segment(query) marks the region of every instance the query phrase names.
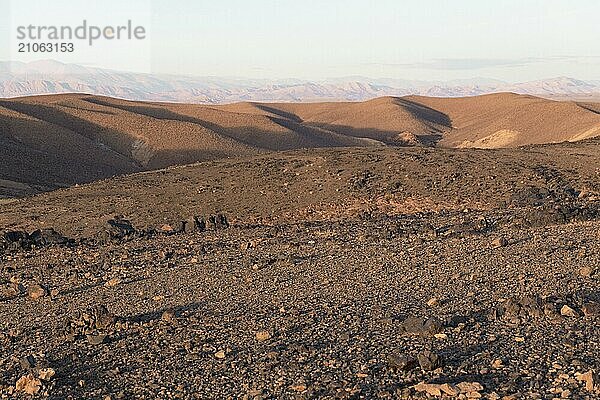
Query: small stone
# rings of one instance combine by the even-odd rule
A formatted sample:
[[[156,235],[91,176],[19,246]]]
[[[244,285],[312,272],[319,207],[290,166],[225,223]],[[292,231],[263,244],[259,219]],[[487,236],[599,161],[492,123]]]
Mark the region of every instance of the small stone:
[[[491,365],[492,365],[492,368],[497,369],[504,367],[503,360],[499,359],[497,359],[493,361]]]
[[[36,394],[39,392],[41,385],[41,381],[33,376],[32,374],[27,374],[29,375],[22,376],[16,383],[15,387],[16,391],[26,393],[32,395]]]
[[[118,278],[116,277],[111,279],[106,282],[105,282],[104,286],[107,287],[112,287],[116,286],[121,283],[121,280]]]
[[[587,303],[583,305],[582,310],[583,313],[585,317],[589,317],[600,316],[600,303]]]
[[[581,268],[580,268],[578,272],[579,272],[579,275],[585,278],[589,278],[594,274],[594,270],[592,267],[586,266]]]
[[[388,364],[390,367],[405,371],[409,370],[413,368],[417,365],[418,361],[413,357],[408,356],[410,355],[402,354],[395,353],[388,356]]]
[[[505,247],[509,244],[508,240],[504,237],[497,237],[499,238],[495,238],[491,243],[492,248],[498,248]]]
[[[174,309],[167,309],[162,313],[161,318],[162,321],[170,323],[176,322],[176,313]]]
[[[595,371],[591,370],[587,372],[582,374],[576,374],[576,376],[577,380],[585,383],[586,390],[590,392],[592,392],[597,384],[598,382],[598,378],[594,372]]]
[[[30,370],[36,367],[36,361],[34,357],[30,355],[27,356],[23,357],[19,360],[19,361],[22,368],[26,370]]]
[[[448,338],[447,334],[443,333],[438,333],[434,335],[435,338],[441,340],[446,340]]]
[[[402,322],[401,326],[402,330],[408,334],[424,336],[432,336],[437,333],[440,333],[443,329],[443,323],[437,317],[423,318],[410,317]]]
[[[440,385],[440,390],[446,394],[450,396],[456,397],[460,394],[460,390],[455,386],[447,383]]]
[[[571,317],[578,317],[578,315],[576,311],[567,305],[563,305],[560,311],[560,312],[562,316]]]
[[[46,381],[50,381],[55,375],[55,370],[51,368],[45,368],[40,370],[38,375],[40,379]]]
[[[263,395],[264,391],[263,389],[250,389],[247,394],[252,398],[256,397],[261,396]]]
[[[214,354],[215,358],[219,359],[223,359],[227,356],[226,355],[225,351],[221,350],[219,351],[218,351]]]
[[[427,301],[427,305],[430,307],[434,307],[439,305],[439,301],[435,296]]]
[[[161,226],[160,225],[159,231],[161,231],[163,233],[169,234],[174,232],[174,228],[170,225],[169,224],[165,224]]]
[[[425,371],[432,371],[436,369],[441,366],[441,360],[439,356],[435,353],[430,351],[424,351],[419,353],[417,357],[420,367]]]
[[[255,335],[257,341],[262,342],[264,342],[270,339],[271,338],[271,334],[267,331],[257,331]]]
[[[43,297],[47,295],[48,293],[47,289],[42,286],[42,285],[37,284],[33,284],[28,286],[28,297],[33,300],[36,300]]]
[[[107,337],[107,335],[105,334],[100,334],[96,335],[88,335],[86,336],[89,344],[94,345],[98,345],[104,343]]]
[[[461,394],[462,393],[468,394],[470,393],[479,392],[483,390],[483,386],[480,383],[476,382],[461,382],[455,385],[460,389]],[[471,396],[466,396],[469,397]]]
[[[418,392],[425,392],[432,396],[441,397],[442,395],[441,385],[435,384],[428,384],[424,382],[422,382],[414,386],[414,389]]]
[[[295,385],[291,386],[291,389],[297,392],[303,392],[307,390],[307,386],[304,384],[297,384],[299,385]]]

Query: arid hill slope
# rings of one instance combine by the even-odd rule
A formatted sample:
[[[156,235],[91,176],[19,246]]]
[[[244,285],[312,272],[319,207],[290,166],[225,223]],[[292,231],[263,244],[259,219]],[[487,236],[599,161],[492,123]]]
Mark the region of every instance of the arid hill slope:
[[[495,148],[578,140],[600,135],[600,114],[596,103],[579,104],[570,102],[558,102],[527,96],[504,94],[454,99],[415,97],[398,98],[386,97],[359,103],[310,103],[288,104],[242,103],[219,106],[135,102],[90,95],[72,94],[29,97],[0,101],[0,155],[4,161],[0,166],[0,197],[20,196],[138,171],[149,170],[175,165],[226,158],[252,156],[267,152],[304,148],[426,145],[430,146]]]
[[[502,93],[473,97],[447,99],[410,96],[411,100],[435,109],[447,115],[452,122],[453,129],[444,136],[439,145],[450,147],[467,147],[492,148],[513,147],[531,144],[551,143],[580,140],[600,135],[600,116],[594,109],[597,105],[586,106],[571,102],[558,102],[531,96]]]
[[[192,216],[225,213],[233,224],[280,223],[301,220],[341,220],[367,214],[397,215],[449,211],[504,209],[511,204],[536,204],[563,195],[573,199],[592,197],[600,198],[599,174],[600,156],[600,139],[514,149],[483,150],[479,149],[448,149],[413,147],[393,148],[389,147],[295,150],[238,159],[212,161],[118,177],[76,187],[58,190],[0,205],[0,227],[29,230],[52,226],[71,236],[90,236],[105,226],[107,220],[119,214],[129,217],[138,227],[159,226],[166,223],[173,225]]]

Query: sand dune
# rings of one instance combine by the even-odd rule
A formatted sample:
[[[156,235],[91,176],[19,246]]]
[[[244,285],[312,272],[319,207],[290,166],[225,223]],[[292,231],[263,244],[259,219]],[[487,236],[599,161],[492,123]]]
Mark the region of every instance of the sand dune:
[[[600,135],[600,106],[596,103],[557,102],[529,96],[505,93],[467,98],[385,97],[363,102],[297,103],[238,103],[216,106],[169,103],[145,103],[81,94],[39,96],[0,100],[0,155],[4,161],[0,167],[0,197],[23,195],[127,173],[215,159],[250,156],[266,152],[303,148],[425,145],[429,146],[495,148],[588,139]]]

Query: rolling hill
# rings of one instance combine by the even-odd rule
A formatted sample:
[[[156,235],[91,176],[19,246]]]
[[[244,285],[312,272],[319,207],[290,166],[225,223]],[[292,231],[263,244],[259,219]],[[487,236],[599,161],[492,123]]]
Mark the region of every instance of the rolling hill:
[[[112,176],[194,162],[236,157],[248,157],[269,152],[305,148],[389,146],[427,146],[497,148],[580,140],[600,135],[600,107],[595,103],[558,102],[530,96],[504,93],[467,98],[384,97],[362,102],[296,103],[263,103],[247,102],[224,105],[209,105],[137,102],[83,94],[49,95],[0,100],[0,156],[4,161],[0,167],[0,197],[21,196],[106,178]]]

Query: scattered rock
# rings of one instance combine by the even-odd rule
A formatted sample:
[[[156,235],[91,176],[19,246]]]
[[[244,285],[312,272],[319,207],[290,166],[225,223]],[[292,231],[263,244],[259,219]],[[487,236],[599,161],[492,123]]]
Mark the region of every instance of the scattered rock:
[[[494,248],[499,248],[508,246],[509,242],[505,237],[497,237],[499,238],[495,238],[491,243],[491,247]]]
[[[393,368],[400,370],[405,371],[412,369],[417,366],[418,363],[417,359],[406,354],[397,353],[393,353],[388,356],[388,365]]]
[[[124,240],[132,238],[136,234],[136,230],[133,226],[130,221],[125,219],[122,215],[118,215],[113,218],[107,221],[109,228],[105,233],[105,239],[109,239]]]
[[[105,282],[104,286],[107,287],[112,287],[116,286],[121,283],[121,279],[117,278],[119,277],[116,277],[112,278],[106,282]]]
[[[29,238],[37,247],[52,245],[63,245],[69,243],[69,239],[63,236],[57,232],[52,228],[45,228],[34,231],[30,234]]]
[[[103,304],[78,313],[71,321],[69,328],[72,336],[82,336],[103,334],[111,332],[117,319]]]
[[[481,398],[482,396],[479,392],[483,391],[483,386],[477,382],[460,382],[455,384],[445,383],[441,384],[421,382],[413,387],[418,392],[424,392],[435,397],[441,397],[445,396],[465,398]]]
[[[521,299],[509,298],[493,310],[491,315],[492,319],[501,319],[514,324],[518,324],[522,322],[539,318],[543,316],[545,311],[545,305],[539,297],[525,297]]]
[[[585,278],[591,278],[594,273],[595,272],[593,268],[588,266],[586,266],[581,268],[580,268],[578,272],[580,276],[581,276]]]
[[[572,308],[567,305],[563,305],[560,311],[560,313],[562,316],[571,317],[577,317],[579,316],[577,312]]]
[[[31,248],[34,245],[38,247],[42,247],[52,245],[63,245],[72,242],[72,240],[61,235],[52,228],[42,228],[44,229],[39,229],[29,234],[23,231],[9,231],[4,233],[0,240],[0,242],[4,242],[6,247],[16,249],[22,249],[26,250]]]
[[[185,220],[184,228],[185,233],[202,232],[206,231],[206,222],[204,218],[198,216],[194,216],[194,217],[186,221]]]
[[[88,341],[91,345],[98,345],[106,342],[107,336],[106,334],[98,334],[96,335],[88,335],[86,336]]]
[[[29,299],[36,300],[43,297],[44,297],[48,294],[48,290],[46,288],[39,284],[32,284],[30,286],[29,284],[27,291]]]
[[[22,357],[19,361],[21,366],[21,367],[26,370],[30,370],[35,368],[36,366],[36,362],[35,358],[31,355],[30,355]]]
[[[225,351],[221,350],[219,350],[214,354],[215,358],[219,359],[223,359],[227,356],[226,355]]]
[[[259,331],[258,333],[257,331],[255,336],[257,341],[262,342],[264,342],[270,339],[271,337],[271,336],[270,332],[266,331]]]
[[[443,330],[443,325],[442,321],[435,317],[426,318],[410,317],[405,320],[401,323],[401,328],[405,333],[414,335],[427,336],[432,336],[439,333]]]
[[[168,309],[164,311],[161,316],[161,320],[168,323],[172,323],[176,322],[176,311],[173,309]]]
[[[585,317],[591,317],[600,316],[600,303],[592,302],[590,303],[583,304],[582,311]]]
[[[173,227],[171,225],[167,224],[162,224],[158,229],[159,232],[167,235],[175,233],[175,231]]]
[[[439,305],[439,300],[435,297],[433,297],[427,301],[427,305],[431,307],[434,307]]]
[[[229,224],[228,220],[226,216],[222,214],[219,214],[215,215],[211,215],[208,219],[208,224],[211,229],[214,230],[224,229],[229,228]]]
[[[45,368],[39,370],[39,374],[38,375],[41,380],[46,381],[50,381],[55,375],[55,370],[51,368]]]
[[[420,367],[425,371],[431,371],[436,369],[441,366],[441,359],[436,353],[429,351],[424,351],[419,353],[417,357]]]
[[[598,383],[598,378],[593,370],[591,370],[587,372],[582,374],[576,374],[576,376],[577,380],[585,383],[586,390],[590,392],[592,392]]]
[[[483,387],[480,383],[476,382],[461,382],[456,384],[456,388],[457,386],[460,390],[460,393],[464,393],[467,394],[467,397],[471,398],[470,393],[473,393],[483,391]]]
[[[442,395],[441,385],[437,384],[428,384],[424,382],[422,382],[414,386],[414,389],[418,392],[425,392],[432,396],[441,397]]]
[[[27,375],[23,376],[16,382],[15,388],[17,392],[23,392],[27,394],[33,395],[38,393],[40,389],[42,384],[40,380],[34,377],[32,373]]]

